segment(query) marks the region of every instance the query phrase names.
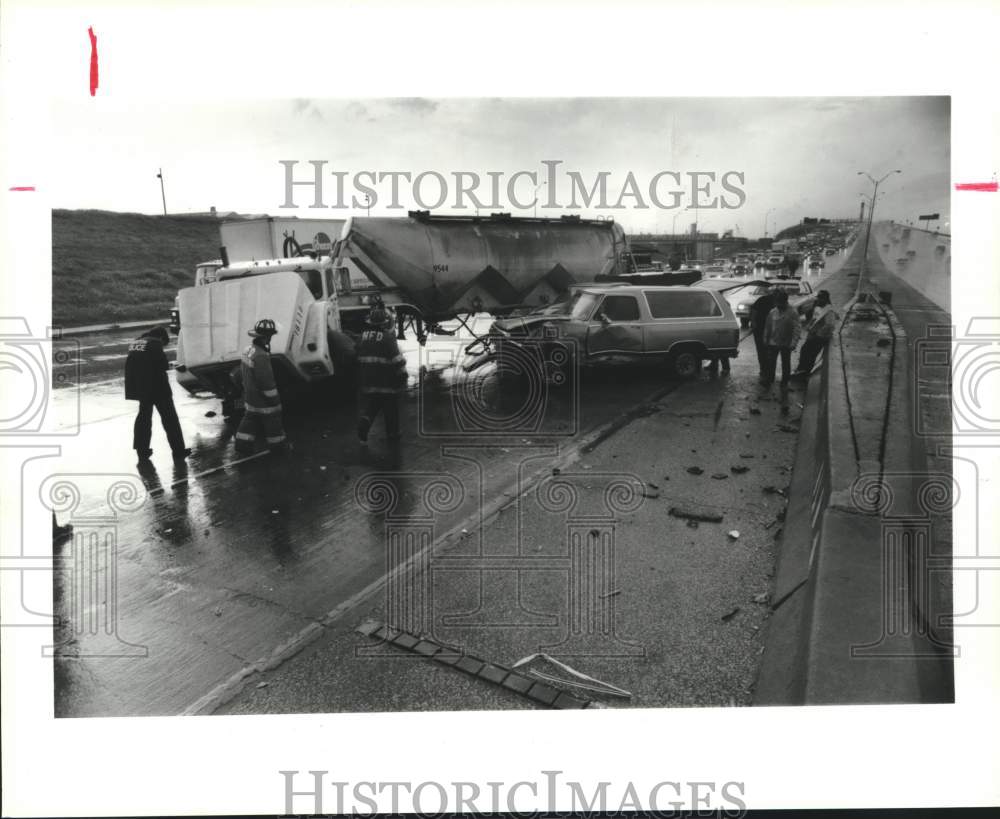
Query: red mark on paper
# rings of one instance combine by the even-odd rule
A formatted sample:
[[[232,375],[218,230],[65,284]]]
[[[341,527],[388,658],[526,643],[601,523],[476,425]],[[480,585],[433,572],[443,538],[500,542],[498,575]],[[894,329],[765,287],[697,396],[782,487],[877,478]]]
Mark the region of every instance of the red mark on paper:
[[[90,70],[90,95],[95,96],[99,81],[97,39],[92,27],[88,27],[88,31],[91,47]]]
[[[33,186],[16,186],[8,188],[11,191],[24,191],[35,192],[35,187]]]
[[[955,183],[955,189],[961,191],[998,192],[998,181],[991,181],[993,182],[977,183]]]

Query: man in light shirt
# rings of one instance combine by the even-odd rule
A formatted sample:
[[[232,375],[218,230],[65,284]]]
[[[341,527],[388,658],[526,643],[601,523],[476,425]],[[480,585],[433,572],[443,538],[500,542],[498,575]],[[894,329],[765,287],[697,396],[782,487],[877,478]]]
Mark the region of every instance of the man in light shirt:
[[[807,335],[800,352],[798,367],[794,375],[798,377],[808,377],[812,370],[817,357],[829,342],[836,328],[839,316],[832,307],[829,293],[826,289],[817,292],[816,306],[811,320],[807,327]]]

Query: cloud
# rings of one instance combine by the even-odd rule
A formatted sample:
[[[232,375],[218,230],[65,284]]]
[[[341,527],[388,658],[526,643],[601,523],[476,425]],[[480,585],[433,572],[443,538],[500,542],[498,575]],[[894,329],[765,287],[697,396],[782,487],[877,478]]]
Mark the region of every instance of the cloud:
[[[297,98],[292,101],[292,108],[293,114],[297,116],[307,117],[322,121],[324,117],[322,112],[318,106],[313,100],[305,98]]]
[[[439,106],[439,102],[425,98],[414,97],[416,98],[400,98],[391,100],[390,105],[395,108],[412,113],[418,116],[422,116],[431,114],[435,112]]]

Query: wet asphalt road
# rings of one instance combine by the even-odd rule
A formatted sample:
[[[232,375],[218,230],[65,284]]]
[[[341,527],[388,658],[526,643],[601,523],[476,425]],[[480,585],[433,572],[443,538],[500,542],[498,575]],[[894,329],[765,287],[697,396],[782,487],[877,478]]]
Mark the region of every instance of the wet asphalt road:
[[[56,411],[68,423],[78,412],[81,434],[65,440],[57,469],[70,477],[80,497],[70,515],[78,538],[57,550],[66,567],[56,575],[56,608],[64,618],[56,669],[56,714],[60,716],[177,714],[355,596],[394,564],[385,547],[385,498],[390,498],[397,516],[418,516],[430,501],[435,532],[474,525],[485,507],[516,493],[518,480],[548,464],[591,432],[635,409],[647,396],[671,394],[682,404],[684,390],[704,389],[704,383],[672,384],[657,370],[619,367],[582,376],[578,392],[564,389],[533,400],[538,412],[524,412],[524,399],[498,396],[494,375],[485,367],[465,381],[446,367],[460,345],[453,339],[432,339],[424,350],[405,345],[413,381],[424,367],[423,388],[411,390],[405,403],[403,447],[393,453],[376,426],[368,453],[359,448],[353,433],[356,416],[353,400],[325,395],[286,414],[286,427],[294,447],[289,456],[237,458],[232,448],[232,428],[223,423],[214,397],[192,397],[175,387],[175,398],[192,456],[186,464],[174,464],[154,418],[153,464],[139,472],[130,446],[134,405],[124,401],[120,373],[130,332],[74,338],[77,355],[56,363]],[[103,566],[88,561],[82,545],[86,536],[112,534],[117,554]],[[125,480],[137,487],[136,497],[109,518],[109,486]],[[451,482],[428,490],[429,475],[452,475]],[[753,358],[752,343],[744,343],[742,358]],[[511,417],[522,424],[512,431]]]

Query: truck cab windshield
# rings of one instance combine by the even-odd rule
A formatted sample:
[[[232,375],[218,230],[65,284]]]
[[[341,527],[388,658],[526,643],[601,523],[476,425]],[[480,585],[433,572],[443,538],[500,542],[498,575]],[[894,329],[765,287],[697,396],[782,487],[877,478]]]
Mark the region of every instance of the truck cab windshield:
[[[318,270],[312,269],[310,270],[302,270],[298,271],[300,276],[303,280],[316,299],[322,299],[324,295],[322,279],[322,273]]]

